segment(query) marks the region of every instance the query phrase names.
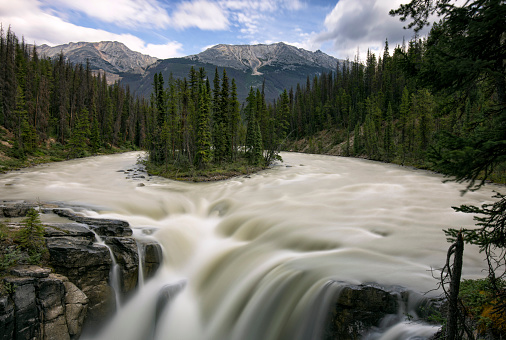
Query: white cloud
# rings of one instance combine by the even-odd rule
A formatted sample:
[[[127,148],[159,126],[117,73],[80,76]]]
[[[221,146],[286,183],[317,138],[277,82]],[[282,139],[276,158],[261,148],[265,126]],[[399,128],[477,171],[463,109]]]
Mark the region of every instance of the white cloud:
[[[388,14],[391,9],[398,8],[401,3],[407,3],[407,0],[340,0],[336,5],[330,14],[327,15],[324,22],[325,30],[314,37],[314,43],[319,44],[327,42],[332,42],[334,51],[339,58],[347,58],[354,59],[358,48],[360,51],[362,61],[368,49],[376,53],[380,53],[383,49],[386,38],[391,48],[401,43],[404,37],[408,40],[412,37],[413,32],[408,30],[403,29],[404,23],[400,22],[399,17],[393,17]]]
[[[171,22],[168,13],[154,0],[87,0],[83,1],[69,0],[43,0],[46,4],[57,8],[60,6],[64,8],[73,10],[84,13],[89,17],[96,18],[104,22],[113,23],[119,26],[128,27],[151,27],[164,28]]]
[[[137,51],[160,58],[166,58],[170,57],[181,56],[182,45],[177,42],[171,42],[159,45],[151,44],[147,44],[141,39],[131,34],[116,34],[103,30],[84,27],[75,25],[65,21],[60,18],[50,14],[41,9],[41,2],[37,0],[16,0],[4,5],[3,2],[0,6],[0,22],[4,25],[5,29],[10,26],[15,34],[19,37],[23,36],[27,43],[46,44],[52,46],[72,42],[87,41],[91,42],[106,41],[118,41],[123,43],[132,50]]]
[[[170,42],[166,44],[162,44],[158,45],[154,44],[148,44],[144,47],[140,47],[136,49],[132,48],[131,49],[142,53],[162,59],[178,57],[184,56],[181,52],[183,46],[181,43],[174,41],[175,42]]]
[[[184,2],[180,3],[172,15],[172,24],[174,27],[182,29],[192,27],[196,27],[203,30],[223,30],[227,29],[229,25],[229,21],[222,8],[216,4],[205,0],[196,0],[198,1]]]

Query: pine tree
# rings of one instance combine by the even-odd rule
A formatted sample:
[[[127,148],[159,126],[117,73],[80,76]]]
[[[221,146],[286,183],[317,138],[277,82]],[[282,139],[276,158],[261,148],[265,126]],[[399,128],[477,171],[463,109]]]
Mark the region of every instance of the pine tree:
[[[77,114],[74,127],[72,130],[72,135],[69,142],[68,147],[69,148],[68,155],[69,158],[78,158],[87,156],[87,138],[89,134],[89,128],[88,111],[85,107],[83,110]]]
[[[240,105],[237,96],[237,86],[234,78],[233,77],[231,84],[230,110],[230,116],[229,133],[231,137],[232,158],[235,160],[237,156],[237,152],[239,147],[239,127],[241,119],[240,112]]]
[[[389,103],[386,116],[385,127],[384,140],[383,144],[384,154],[384,160],[388,162],[392,160],[394,154],[393,135],[393,112],[391,104]]]
[[[94,154],[98,152],[100,148],[101,143],[100,134],[100,129],[96,111],[97,110],[93,109],[92,122],[90,136],[90,145],[92,153]]]
[[[200,89],[198,111],[198,118],[196,138],[196,151],[194,165],[201,169],[205,168],[211,162],[211,147],[210,124],[210,99],[206,85],[201,82]]]

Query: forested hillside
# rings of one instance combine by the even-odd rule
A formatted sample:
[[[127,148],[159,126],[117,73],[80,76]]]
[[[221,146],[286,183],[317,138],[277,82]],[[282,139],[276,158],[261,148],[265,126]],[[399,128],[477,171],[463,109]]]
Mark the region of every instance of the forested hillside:
[[[35,47],[30,48],[9,29],[5,32],[2,28],[0,43],[0,120],[2,145],[0,145],[0,157],[4,167],[27,165],[27,158],[54,160],[86,156],[100,152],[109,152],[119,147],[134,148],[145,147],[147,126],[149,122],[149,103],[141,98],[134,98],[127,87],[123,87],[117,83],[108,87],[105,76],[94,76],[87,65],[73,65],[66,62],[62,54],[52,59],[40,58]]]
[[[444,148],[443,144],[451,135],[454,142],[463,147],[473,136],[480,139],[482,144],[504,127],[501,122],[500,94],[492,79],[481,79],[473,83],[463,81],[461,85],[453,85],[451,90],[444,86],[445,78],[432,83],[436,76],[443,77],[437,70],[450,73],[455,59],[446,64],[435,55],[434,36],[440,26],[436,26],[428,39],[415,38],[402,46],[396,46],[392,52],[386,40],[383,53],[378,56],[368,50],[365,63],[358,62],[358,56],[354,62],[344,63],[336,72],[314,77],[290,92],[290,142],[284,147],[289,150],[359,157],[444,171],[443,164],[437,160]],[[494,180],[504,183],[506,169],[503,158],[498,158],[491,175]],[[462,80],[460,76],[455,81]]]

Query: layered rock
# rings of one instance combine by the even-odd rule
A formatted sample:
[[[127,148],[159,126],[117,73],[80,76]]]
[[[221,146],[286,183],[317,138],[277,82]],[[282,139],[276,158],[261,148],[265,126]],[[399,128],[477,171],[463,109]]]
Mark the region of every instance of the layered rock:
[[[94,243],[94,234],[88,230],[89,236],[53,236],[50,234],[46,237],[47,246],[49,250],[51,263],[56,272],[66,276],[72,282],[83,291],[89,300],[89,317],[87,322],[96,323],[103,319],[114,311],[115,307],[115,296],[114,292],[108,283],[110,270],[112,262],[108,248],[106,246]],[[65,224],[57,227],[62,228],[71,226],[71,230],[76,230],[80,228],[87,229],[82,226],[77,225]]]
[[[0,339],[4,340],[11,339],[77,339],[80,335],[86,315],[88,300],[85,294],[80,290],[64,276],[51,273],[51,270],[35,266],[17,266],[10,271],[11,275],[4,278],[4,283],[10,287],[11,294],[0,297]]]
[[[0,205],[0,218],[5,218],[22,217],[26,216],[27,213],[29,209],[34,207],[34,205],[25,203],[23,202],[1,202]]]
[[[46,245],[49,251],[50,263],[55,273],[51,269],[34,266],[19,266],[11,269],[9,275],[2,279],[7,294],[0,295],[0,340],[15,339],[78,339],[85,324],[96,329],[114,313],[116,306],[116,293],[110,285],[111,266],[114,258],[120,269],[119,295],[125,297],[134,291],[138,283],[139,259],[137,242],[131,237],[132,231],[127,222],[115,220],[105,220],[82,217],[68,210],[56,208],[46,208],[45,211],[58,214],[78,222],[54,223],[45,226]],[[161,257],[161,247],[154,240],[140,248],[145,250],[144,278],[149,278],[160,265]],[[23,217],[32,205],[17,202],[5,203],[0,203],[0,217]]]

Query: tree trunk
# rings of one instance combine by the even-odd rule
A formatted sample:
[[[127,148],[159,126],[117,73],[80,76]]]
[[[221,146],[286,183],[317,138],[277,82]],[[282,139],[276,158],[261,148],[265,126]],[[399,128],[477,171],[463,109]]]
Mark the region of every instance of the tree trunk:
[[[454,252],[454,257],[453,268],[448,267],[451,279],[450,283],[449,302],[447,325],[446,340],[458,340],[458,318],[459,314],[458,299],[463,260],[464,243],[463,238],[461,233],[459,233],[456,241],[450,249],[448,256],[448,262],[452,252]]]

